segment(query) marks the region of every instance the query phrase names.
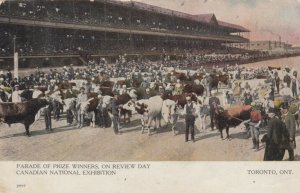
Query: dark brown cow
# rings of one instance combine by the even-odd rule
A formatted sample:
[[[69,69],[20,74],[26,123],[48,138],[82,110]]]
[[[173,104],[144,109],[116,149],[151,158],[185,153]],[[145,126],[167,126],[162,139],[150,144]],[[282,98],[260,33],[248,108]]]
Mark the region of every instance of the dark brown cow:
[[[76,86],[76,83],[72,82],[60,82],[62,83],[57,83],[57,85],[60,90],[67,89],[72,89],[73,86]]]
[[[186,85],[185,85],[183,89],[183,93],[194,93],[198,95],[203,95],[204,91],[204,86],[202,85],[192,84],[188,84]]]
[[[212,74],[210,75],[212,78],[212,88],[218,89],[219,82],[221,82],[225,84],[226,85],[228,84],[229,76],[228,74],[222,75],[218,75]]]
[[[106,87],[112,88],[114,86],[114,82],[110,81],[102,81],[104,82],[100,83],[101,86]]]
[[[268,66],[268,69],[271,71],[276,69],[277,70],[281,70],[281,67],[274,67]]]
[[[117,106],[126,104],[127,103],[131,100],[133,99],[129,96],[131,95],[125,94],[123,94],[117,97],[119,98],[117,99],[116,104]],[[128,110],[121,108],[121,113],[120,111],[121,117],[123,114],[124,118],[124,123],[126,123],[126,115],[128,115],[128,122],[130,122],[130,119],[132,115],[132,112],[129,110]]]
[[[178,103],[177,104],[181,107],[184,108],[184,105],[187,103],[186,98],[188,96],[190,96],[192,101],[197,102],[197,97],[193,94],[186,93],[179,95],[174,95],[165,93],[161,95],[161,97],[164,101],[165,100],[169,99],[174,101]]]
[[[111,87],[100,87],[100,89],[102,93],[103,96],[112,96],[113,98],[114,95]]]
[[[178,79],[181,81],[190,81],[189,77],[187,77],[187,75],[185,73],[177,72],[174,70],[170,72],[174,75],[172,76],[175,76],[177,80]]]
[[[49,104],[48,100],[42,99],[33,99],[31,100],[26,102],[18,103],[0,103],[0,121],[8,124],[9,125],[16,123],[22,123],[25,127],[27,137],[28,136],[30,136],[29,128],[31,124],[35,121],[35,116],[39,110]]]
[[[242,123],[242,122],[250,119],[251,106],[247,105],[237,105],[239,106],[232,107],[228,109],[225,110],[225,109],[219,106],[217,108],[215,111],[215,121],[217,129],[220,131],[221,138],[223,139],[223,129],[226,129],[227,138],[229,138],[229,127],[234,126],[234,127],[237,126]]]
[[[108,87],[112,88],[114,86],[115,82],[111,81],[104,81],[101,83],[99,84],[104,87]],[[116,83],[116,84],[121,85],[121,86],[126,84],[126,80],[118,80]]]

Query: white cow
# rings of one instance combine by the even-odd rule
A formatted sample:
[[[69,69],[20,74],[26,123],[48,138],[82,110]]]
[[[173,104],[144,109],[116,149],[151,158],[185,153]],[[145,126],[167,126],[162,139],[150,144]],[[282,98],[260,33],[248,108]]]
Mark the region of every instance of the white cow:
[[[155,96],[145,100],[140,100],[135,102],[133,101],[129,101],[127,104],[123,105],[123,108],[127,110],[132,110],[130,111],[136,112],[141,115],[142,128],[141,133],[145,132],[144,131],[144,128],[147,127],[148,129],[148,133],[150,136],[150,127],[153,120],[155,120],[155,124],[154,129],[158,128],[157,127],[157,123],[159,123],[159,127],[161,127],[160,118],[161,120],[161,114],[162,110],[163,102],[162,98],[159,96]]]
[[[95,127],[95,119],[96,121],[95,113],[94,111],[90,111],[90,113],[88,110],[90,103],[94,98],[92,98],[87,101],[80,103],[80,107],[79,111],[81,112],[79,112],[80,116],[84,115],[82,114],[87,115],[85,116],[91,118],[91,125],[94,129]],[[83,118],[84,117],[78,119],[83,119],[80,121],[84,121]]]
[[[69,99],[64,99],[63,103],[65,107],[67,114],[67,120],[70,125],[71,123],[71,121],[69,121],[71,118],[72,115],[74,117],[76,122],[78,121],[78,117],[76,107],[76,100],[78,99],[74,98],[67,98]]]
[[[164,120],[167,124],[171,124],[171,127],[174,135],[176,135],[175,128],[178,119],[177,108],[177,102],[176,102],[172,100],[166,99],[168,100],[163,101],[162,109],[161,113]]]

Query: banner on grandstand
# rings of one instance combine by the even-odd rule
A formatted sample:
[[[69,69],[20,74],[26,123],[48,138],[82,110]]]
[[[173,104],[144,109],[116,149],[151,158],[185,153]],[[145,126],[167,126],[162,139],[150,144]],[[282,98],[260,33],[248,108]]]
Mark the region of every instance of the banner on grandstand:
[[[18,72],[19,68],[18,63],[18,52],[15,52],[14,55],[14,78],[18,78]]]

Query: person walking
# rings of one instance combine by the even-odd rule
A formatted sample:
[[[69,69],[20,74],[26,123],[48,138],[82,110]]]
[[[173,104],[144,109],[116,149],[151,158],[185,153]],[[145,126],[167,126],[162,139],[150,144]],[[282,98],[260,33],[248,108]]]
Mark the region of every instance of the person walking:
[[[296,126],[296,122],[295,118],[287,107],[288,106],[284,106],[282,110],[282,119],[285,124],[286,127],[289,133],[289,143],[286,143],[284,149],[283,148],[283,153],[282,158],[284,155],[285,149],[288,150],[289,156],[289,160],[292,161],[294,160],[294,149],[296,145],[295,146],[296,141],[295,140]]]
[[[184,107],[184,109],[182,113],[182,115],[185,115],[186,130],[185,135],[185,142],[188,142],[189,131],[191,130],[191,139],[194,143],[195,142],[194,131],[195,119],[197,114],[196,109],[196,104],[195,104],[191,101],[191,97],[189,96],[187,96],[186,99],[187,103]]]

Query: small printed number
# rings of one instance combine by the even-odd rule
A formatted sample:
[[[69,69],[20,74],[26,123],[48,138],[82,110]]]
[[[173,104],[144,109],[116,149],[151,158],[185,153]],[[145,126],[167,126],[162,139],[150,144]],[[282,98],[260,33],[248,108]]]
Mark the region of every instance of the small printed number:
[[[27,186],[24,184],[19,184],[18,183],[17,188],[25,188]]]

